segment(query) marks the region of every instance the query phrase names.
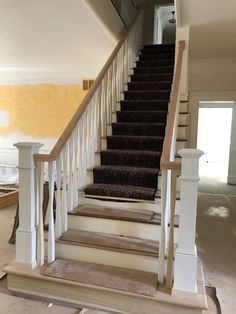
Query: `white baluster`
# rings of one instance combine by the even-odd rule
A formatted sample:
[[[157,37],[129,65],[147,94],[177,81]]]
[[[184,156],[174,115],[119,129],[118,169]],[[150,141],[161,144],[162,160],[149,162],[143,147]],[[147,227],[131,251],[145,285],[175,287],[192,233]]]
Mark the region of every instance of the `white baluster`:
[[[78,191],[79,187],[78,180],[78,123],[75,129],[73,137],[74,143],[74,164],[73,187],[73,201],[74,207],[75,209],[78,205]]]
[[[37,264],[41,267],[44,263],[44,231],[43,210],[43,196],[44,176],[44,163],[38,162],[36,166],[37,170],[37,185],[38,205],[38,209],[37,207],[38,212],[38,216],[37,235]]]
[[[167,191],[167,170],[163,169],[162,170],[162,178],[161,197],[161,234],[160,238],[159,255],[159,262],[158,279],[160,283],[164,283],[165,269],[165,259],[166,241],[166,231],[167,233],[166,226],[166,207],[167,199],[166,195]]]
[[[69,162],[69,166],[68,183],[68,211],[72,211],[73,209],[73,156],[74,158],[73,149],[73,137],[72,135],[69,139],[68,148],[69,156],[68,160]]]
[[[67,199],[67,160],[68,158],[67,143],[63,150],[63,193],[62,197],[63,201],[62,214],[62,232],[68,231],[67,230],[67,210],[68,206]]]
[[[82,131],[83,136],[82,137],[82,146],[81,144],[82,150],[82,156],[81,154],[82,161],[82,165],[81,169],[82,175],[82,186],[85,186],[87,181],[87,146],[86,148],[87,141],[87,137],[86,122],[87,124],[86,113],[88,112],[85,112],[83,123],[82,128],[83,126],[83,133]]]
[[[48,263],[52,263],[55,259],[55,246],[54,217],[53,209],[54,191],[54,180],[55,162],[53,161],[48,163],[48,167],[49,187],[49,221],[48,240]]]
[[[56,161],[57,180],[57,189],[56,208],[56,238],[59,238],[62,234],[62,221],[61,223],[62,217],[62,212],[61,207],[62,209],[61,198],[61,177],[62,165],[61,158],[62,160],[61,154],[60,154]]]

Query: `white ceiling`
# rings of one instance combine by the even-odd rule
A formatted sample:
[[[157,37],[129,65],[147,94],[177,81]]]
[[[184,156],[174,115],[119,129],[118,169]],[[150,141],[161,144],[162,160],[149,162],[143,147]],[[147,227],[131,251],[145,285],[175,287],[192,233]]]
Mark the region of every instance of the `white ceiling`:
[[[236,0],[206,0],[202,1],[192,0],[176,0],[179,7],[179,12],[178,21],[180,22],[180,26],[190,26],[190,58],[236,58]]]

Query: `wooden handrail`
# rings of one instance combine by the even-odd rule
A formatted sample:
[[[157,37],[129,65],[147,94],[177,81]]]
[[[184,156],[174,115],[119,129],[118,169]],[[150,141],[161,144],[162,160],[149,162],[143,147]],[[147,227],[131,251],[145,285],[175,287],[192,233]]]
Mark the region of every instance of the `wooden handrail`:
[[[162,155],[161,160],[161,169],[165,169],[180,170],[181,168],[181,163],[172,161],[170,160],[171,146],[174,131],[174,127],[175,117],[177,113],[178,96],[179,92],[180,85],[181,71],[182,66],[183,52],[185,48],[185,41],[179,41],[178,54],[177,60],[174,77],[172,90],[170,100],[171,104],[170,109],[168,116],[167,123],[165,139],[164,139]]]
[[[123,35],[121,39],[118,43],[107,61],[89,90],[84,99],[74,114],[72,118],[69,122],[67,126],[55,145],[52,150],[49,154],[34,154],[34,162],[49,162],[57,159],[59,155],[66,143],[73,131],[77,123],[80,119],[83,113],[87,107],[90,101],[97,89],[108,70],[119,50],[122,45],[128,36],[133,26],[141,13],[142,9],[139,9],[133,21]]]

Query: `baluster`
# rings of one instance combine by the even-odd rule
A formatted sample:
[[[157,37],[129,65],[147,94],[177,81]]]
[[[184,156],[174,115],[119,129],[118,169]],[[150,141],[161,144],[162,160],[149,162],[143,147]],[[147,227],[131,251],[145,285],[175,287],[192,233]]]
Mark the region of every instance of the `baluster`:
[[[57,189],[56,208],[56,238],[58,238],[61,236],[62,232],[62,225],[61,218],[62,220],[61,201],[61,171],[62,165],[61,158],[61,154],[60,154],[56,161],[57,180]]]
[[[97,98],[96,102],[97,106],[96,105],[97,111],[97,129],[96,146],[96,150],[100,152],[101,150],[101,118],[101,86],[99,86],[97,93]]]
[[[91,100],[89,106],[88,105],[87,120],[87,125],[86,127],[88,135],[87,136],[87,166],[89,170],[92,166],[92,162],[91,164],[92,156],[91,158],[92,153],[92,149],[91,145],[92,141],[92,119],[91,121],[92,114],[92,110],[93,100]]]
[[[73,209],[73,155],[74,157],[73,150],[73,136],[71,136],[69,140],[68,146],[69,160],[68,158],[69,163],[69,167],[68,182],[68,211],[72,211]]]
[[[62,232],[68,231],[67,230],[67,193],[67,163],[68,153],[67,148],[68,144],[67,143],[63,150],[63,187],[63,195],[62,200],[63,198],[62,216]]]
[[[91,167],[94,167],[95,163],[95,141],[96,123],[96,108],[95,97],[93,97],[91,111],[91,117],[90,121],[91,131],[91,154],[90,158],[91,163]]]
[[[38,217],[37,236],[37,264],[41,267],[44,263],[44,229],[43,214],[42,210],[43,206],[43,194],[44,174],[44,163],[38,162],[37,163],[37,185],[38,205]]]
[[[48,240],[48,263],[52,263],[55,259],[55,241],[54,222],[53,204],[54,194],[54,168],[55,164],[54,161],[48,163],[48,167],[49,187],[49,221]]]
[[[73,136],[74,144],[74,167],[73,184],[73,203],[75,209],[78,205],[78,192],[79,188],[78,177],[78,128],[78,123],[77,125],[74,132]]]
[[[115,68],[116,70],[116,65],[117,57],[116,57],[113,62],[112,67],[113,67],[111,81],[112,79],[112,112],[116,112],[117,110],[117,96],[116,92],[117,92],[115,81],[116,83],[116,76],[117,74]],[[111,120],[112,122],[112,117]]]
[[[163,169],[162,170],[162,178],[161,197],[161,234],[160,238],[159,257],[159,267],[158,276],[159,282],[163,283],[164,281],[165,267],[165,257],[166,229],[166,206],[167,200],[166,196],[167,190],[167,170]]]
[[[170,201],[170,221],[169,232],[168,249],[167,264],[167,268],[166,285],[167,289],[172,289],[173,275],[173,269],[174,249],[174,216],[175,212],[176,196],[176,189],[177,175],[176,171],[172,170],[171,171],[171,180]]]
[[[82,146],[82,178],[82,182],[83,182],[82,186],[86,185],[87,177],[87,149],[86,151],[87,135],[86,125],[87,119],[87,111],[85,111],[85,113],[83,123],[83,129]]]
[[[79,152],[78,150],[79,156],[79,163],[78,180],[79,187],[80,189],[83,185],[83,159],[82,161],[83,153],[83,135],[84,137],[83,130],[83,116],[80,121],[78,126],[79,130]]]

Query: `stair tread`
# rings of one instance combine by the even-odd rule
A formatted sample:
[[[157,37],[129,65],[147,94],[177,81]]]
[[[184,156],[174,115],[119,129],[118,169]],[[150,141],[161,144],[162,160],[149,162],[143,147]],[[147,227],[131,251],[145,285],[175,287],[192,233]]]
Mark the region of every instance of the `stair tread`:
[[[138,210],[125,210],[113,208],[100,207],[98,206],[83,205],[74,209],[73,212],[69,213],[69,215],[72,215],[88,217],[116,220],[134,222],[149,224],[160,225],[161,223],[161,214],[152,212],[150,211]],[[178,226],[178,217],[179,216],[175,215],[175,226]]]
[[[130,237],[124,236],[115,235],[84,231],[72,229],[67,230],[69,231],[64,232],[58,241],[61,242],[67,242],[68,244],[72,244],[86,246],[115,251],[121,251],[127,253],[143,255],[152,256],[158,256],[159,248],[159,242],[156,241]]]
[[[140,171],[144,172],[155,173],[159,171],[159,170],[160,169],[156,168],[140,167],[126,166],[107,165],[101,165],[93,168],[96,169],[102,170],[111,169],[113,171],[117,170],[118,171],[126,170],[129,171],[129,170],[134,171]]]
[[[106,149],[108,150],[101,151],[101,153],[104,152],[109,152],[113,153],[117,152],[122,153],[122,152],[124,153],[137,154],[141,154],[141,155],[145,154],[149,154],[154,156],[157,155],[161,155],[161,152],[155,151],[145,151],[147,150],[143,151],[135,150],[129,150],[127,153],[127,150],[113,149]]]
[[[124,291],[137,294],[145,295],[153,297],[156,293],[157,282],[158,278],[157,274],[141,271],[127,269],[97,264],[78,261],[65,260],[61,259],[57,259],[52,263],[41,268],[42,275],[72,281],[83,284]]]
[[[144,136],[128,135],[109,135],[111,136],[107,136],[107,138],[113,138],[111,137],[118,138],[120,137],[121,138],[148,138],[153,139],[151,138],[156,139],[162,139],[165,137],[161,136]]]
[[[89,185],[84,188],[84,191],[86,195],[91,195],[101,197],[101,196],[107,198],[124,198],[128,199],[147,200],[153,201],[155,198],[156,189],[144,187],[127,185],[114,184],[94,183]]]

